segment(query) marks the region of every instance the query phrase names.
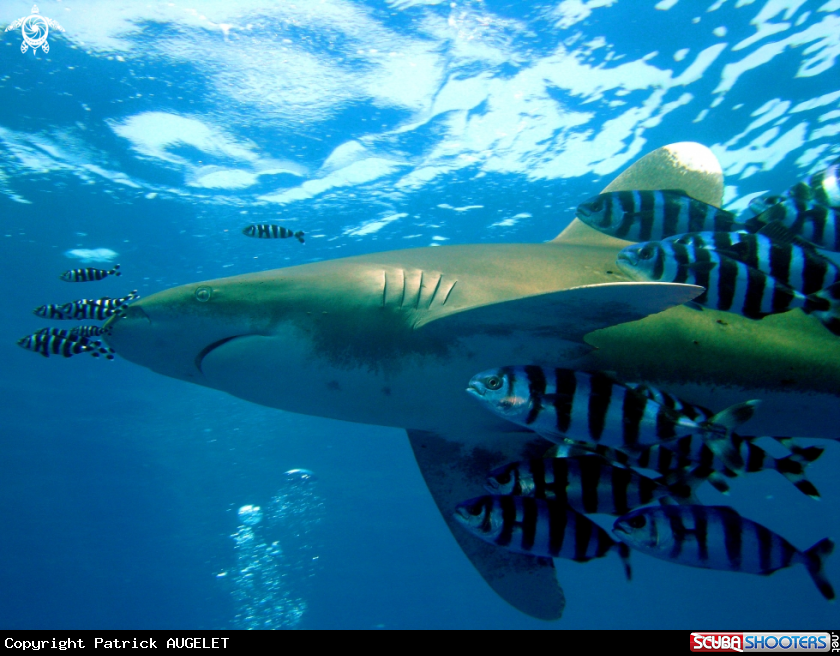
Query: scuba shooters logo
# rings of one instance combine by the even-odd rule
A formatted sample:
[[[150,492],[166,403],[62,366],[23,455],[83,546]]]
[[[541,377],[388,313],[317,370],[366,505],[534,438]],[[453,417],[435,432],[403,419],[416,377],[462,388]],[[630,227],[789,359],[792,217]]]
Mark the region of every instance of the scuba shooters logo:
[[[690,636],[690,651],[695,652],[773,652],[794,653],[839,651],[837,633],[819,632],[692,632]]]

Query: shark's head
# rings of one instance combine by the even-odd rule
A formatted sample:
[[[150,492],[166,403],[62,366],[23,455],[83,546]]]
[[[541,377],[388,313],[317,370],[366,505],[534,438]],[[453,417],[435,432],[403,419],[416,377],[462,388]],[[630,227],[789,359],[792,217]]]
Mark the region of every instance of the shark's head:
[[[105,341],[122,357],[160,373],[180,379],[201,382],[203,359],[216,348],[238,337],[265,334],[277,318],[259,298],[269,292],[259,277],[250,282],[239,277],[185,285],[160,292],[129,304],[123,312],[111,318],[105,325]]]

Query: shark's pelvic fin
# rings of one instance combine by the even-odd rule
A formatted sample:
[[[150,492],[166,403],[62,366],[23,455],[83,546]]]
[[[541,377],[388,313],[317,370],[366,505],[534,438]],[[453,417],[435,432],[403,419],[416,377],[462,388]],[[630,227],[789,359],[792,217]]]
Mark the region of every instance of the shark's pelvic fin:
[[[539,619],[556,620],[561,617],[565,604],[564,594],[558,582],[552,560],[514,553],[484,542],[467,532],[453,517],[456,505],[468,499],[485,494],[484,484],[486,475],[493,469],[506,463],[541,456],[551,444],[531,433],[514,433],[482,434],[483,441],[480,447],[465,447],[464,438],[455,431],[451,435],[431,432],[408,430],[409,439],[422,474],[437,505],[460,547],[487,583],[507,602],[522,612]]]
[[[724,186],[722,169],[717,159],[710,149],[696,142],[679,142],[662,147],[639,159],[608,185],[602,192],[641,190],[680,189],[693,198],[718,207],[722,204]],[[557,243],[612,247],[618,250],[626,246],[628,242],[601,233],[576,218],[552,242]]]
[[[454,334],[464,335],[480,333],[500,334],[522,332],[547,336],[556,336],[569,341],[582,341],[585,335],[596,330],[643,318],[689,301],[703,292],[700,286],[669,283],[620,282],[590,285],[472,308],[441,317],[419,322],[416,327],[432,323],[436,328],[449,329]]]

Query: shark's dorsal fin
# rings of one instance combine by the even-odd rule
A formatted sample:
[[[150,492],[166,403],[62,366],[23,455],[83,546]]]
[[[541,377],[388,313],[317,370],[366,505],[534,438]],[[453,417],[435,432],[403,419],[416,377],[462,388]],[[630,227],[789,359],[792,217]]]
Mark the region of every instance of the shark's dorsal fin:
[[[518,332],[556,336],[568,341],[582,341],[584,336],[596,330],[640,319],[690,301],[705,291],[702,287],[684,284],[640,282],[619,282],[583,286],[475,307],[436,318],[425,316],[414,328],[429,324],[436,329],[448,330],[451,334],[464,335],[480,333],[501,334]]]
[[[717,207],[721,207],[723,196],[723,173],[717,158],[707,147],[695,142],[680,142],[662,147],[641,158],[612,181],[602,192],[638,190],[679,189],[693,198]],[[628,242],[601,233],[576,218],[552,241],[558,243],[623,248]]]

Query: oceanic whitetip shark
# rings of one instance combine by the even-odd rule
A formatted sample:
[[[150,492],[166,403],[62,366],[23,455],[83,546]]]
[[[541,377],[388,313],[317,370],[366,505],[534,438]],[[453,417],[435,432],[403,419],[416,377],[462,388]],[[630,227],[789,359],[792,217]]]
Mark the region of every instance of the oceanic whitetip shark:
[[[355,422],[405,428],[423,475],[442,514],[465,553],[494,590],[519,610],[541,619],[559,619],[565,603],[551,560],[514,554],[479,541],[458,526],[452,516],[456,504],[482,494],[486,473],[505,463],[544,454],[549,444],[489,414],[464,391],[475,373],[500,365],[537,364],[610,371],[623,380],[653,383],[692,402],[720,410],[734,402],[765,399],[749,429],[767,434],[818,435],[831,429],[808,421],[835,415],[840,387],[840,339],[799,310],[754,321],[735,314],[678,307],[703,291],[697,286],[625,282],[615,264],[617,252],[628,243],[602,235],[576,220],[553,241],[539,244],[467,245],[394,251],[315,263],[186,285],[156,293],[129,306],[124,316],[109,319],[107,342],[119,355],[162,374],[220,390],[268,407]],[[699,144],[683,143],[664,147],[640,159],[605,189],[681,189],[701,201],[721,206],[724,176],[713,153]]]

